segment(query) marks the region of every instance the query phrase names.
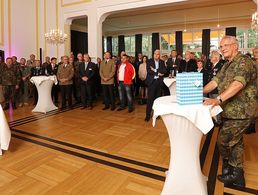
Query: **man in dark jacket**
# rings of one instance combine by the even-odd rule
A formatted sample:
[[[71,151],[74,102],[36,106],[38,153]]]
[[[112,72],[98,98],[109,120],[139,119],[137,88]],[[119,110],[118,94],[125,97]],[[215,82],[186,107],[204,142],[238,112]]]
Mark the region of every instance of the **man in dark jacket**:
[[[197,72],[197,64],[196,60],[191,58],[191,54],[192,55],[190,51],[186,51],[185,54],[185,59],[183,60],[181,60],[180,65],[178,71],[179,73],[186,72]]]
[[[150,117],[154,100],[159,97],[160,97],[161,93],[161,89],[163,81],[163,78],[166,72],[166,67],[164,61],[160,59],[160,50],[155,50],[154,55],[154,57],[147,62],[147,74],[146,83],[148,87],[148,97],[146,111],[146,116],[145,120],[147,123],[150,119]]]
[[[94,83],[94,65],[91,61],[90,63],[90,57],[88,54],[84,54],[83,56],[84,60],[85,61],[80,64],[79,65],[79,75],[81,79],[81,93],[82,109],[89,107],[89,108],[91,111],[93,107],[92,102],[93,100],[92,87]]]

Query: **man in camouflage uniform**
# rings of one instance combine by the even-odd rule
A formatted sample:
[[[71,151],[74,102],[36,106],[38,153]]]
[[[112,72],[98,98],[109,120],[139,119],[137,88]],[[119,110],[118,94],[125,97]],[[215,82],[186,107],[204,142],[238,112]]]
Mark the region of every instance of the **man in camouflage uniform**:
[[[224,36],[221,41],[220,46],[221,53],[225,57],[226,61],[222,69],[204,89],[204,93],[208,93],[218,87],[219,96],[214,99],[207,99],[204,104],[207,105],[211,105],[215,106],[220,105],[223,109],[222,118],[223,116],[223,123],[219,133],[217,142],[220,153],[222,155],[223,159],[222,175],[218,175],[218,179],[226,185],[232,185],[244,187],[245,183],[243,167],[243,154],[244,150],[243,135],[250,123],[255,111],[256,99],[256,82],[257,76],[255,64],[249,56],[243,55],[238,51],[238,42],[235,37],[229,36]]]
[[[20,65],[21,77],[22,79],[20,83],[19,98],[20,99],[19,104],[20,102],[19,107],[20,107],[24,105],[26,106],[28,105],[29,91],[29,85],[30,81],[29,81],[31,74],[31,67],[26,65],[26,60],[25,58],[21,58],[20,61]]]
[[[253,119],[251,123],[246,132],[246,134],[248,134],[255,133],[256,131],[256,120],[258,116],[258,102],[256,106],[256,111]],[[257,71],[258,73],[258,46],[256,46],[253,50],[253,61],[255,62]],[[258,90],[258,78],[257,80],[257,92]],[[256,98],[258,101],[258,96]]]
[[[13,65],[13,63],[12,58],[7,58],[6,61],[6,65],[2,68],[1,75],[0,83],[1,83],[3,87],[3,91],[5,102],[4,110],[10,109],[9,108],[9,102],[11,99],[12,103],[12,108],[15,109],[16,109],[15,100],[15,96],[16,90],[20,89],[19,88],[20,78],[21,80],[20,72],[17,66]]]

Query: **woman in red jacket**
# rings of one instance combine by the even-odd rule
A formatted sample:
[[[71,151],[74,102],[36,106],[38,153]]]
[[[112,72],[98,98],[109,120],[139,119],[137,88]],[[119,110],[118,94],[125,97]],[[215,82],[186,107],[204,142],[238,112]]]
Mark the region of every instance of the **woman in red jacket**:
[[[123,55],[121,59],[121,64],[118,65],[117,70],[117,80],[119,85],[118,88],[119,90],[120,106],[118,109],[118,111],[120,111],[126,109],[125,102],[125,98],[127,98],[128,106],[128,112],[132,112],[133,110],[133,103],[132,92],[131,87],[132,89],[133,80],[135,76],[135,70],[133,66],[133,65],[128,62],[128,57],[127,55]]]

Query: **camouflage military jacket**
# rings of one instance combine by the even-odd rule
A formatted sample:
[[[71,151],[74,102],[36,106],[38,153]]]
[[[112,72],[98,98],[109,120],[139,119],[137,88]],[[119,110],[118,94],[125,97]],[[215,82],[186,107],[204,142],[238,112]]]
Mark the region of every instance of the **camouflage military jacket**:
[[[27,66],[20,66],[20,68],[22,76],[23,77],[30,75],[31,75],[31,67]]]
[[[255,64],[250,57],[238,53],[237,55],[231,62],[227,61],[226,62],[219,73],[213,79],[218,85],[219,94],[223,93],[229,86],[233,81],[237,81],[241,82],[244,86],[242,90],[237,93],[237,94],[226,101],[222,103],[223,112],[222,115],[223,117],[231,119],[246,119],[250,118],[254,115],[256,104],[256,87],[257,73]]]
[[[0,83],[4,86],[15,85],[19,85],[19,84],[21,80],[21,75],[19,70],[17,66],[13,65],[11,66],[13,67],[8,68],[7,65],[4,65],[1,71],[0,76]]]

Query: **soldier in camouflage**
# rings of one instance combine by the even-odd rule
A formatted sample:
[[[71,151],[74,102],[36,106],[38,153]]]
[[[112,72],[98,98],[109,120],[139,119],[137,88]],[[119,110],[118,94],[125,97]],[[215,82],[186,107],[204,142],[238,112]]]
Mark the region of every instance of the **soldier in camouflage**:
[[[226,185],[233,185],[241,187],[245,187],[245,181],[243,167],[243,154],[244,150],[243,135],[250,123],[255,111],[256,101],[256,85],[257,73],[255,64],[249,56],[243,55],[238,51],[239,46],[236,38],[231,36],[224,36],[220,43],[220,50],[226,61],[220,72],[214,77],[212,81],[205,86],[204,91],[206,94],[217,88],[219,93],[218,97],[214,99],[207,99],[203,104],[215,106],[220,105],[223,109],[222,118],[223,116],[223,123],[218,136],[217,142],[220,153],[223,159],[222,175],[218,175],[218,179]]]
[[[21,58],[20,60],[20,64],[21,78],[22,78],[20,83],[19,98],[19,107],[23,106],[23,105],[27,106],[28,105],[29,91],[29,87],[30,81],[29,81],[31,74],[31,67],[26,65],[26,60],[25,58]]]
[[[253,119],[251,123],[246,132],[246,134],[248,134],[255,133],[256,131],[256,120],[258,116],[258,102],[256,106],[256,111]],[[255,62],[257,71],[258,73],[258,46],[256,46],[253,50],[253,61]],[[257,80],[257,92],[258,90],[258,78]],[[258,101],[258,96],[256,98]]]
[[[6,63],[4,66],[1,71],[0,82],[2,85],[3,89],[3,93],[5,101],[4,111],[9,109],[9,101],[11,100],[13,109],[16,109],[15,100],[15,96],[16,90],[20,89],[19,88],[19,84],[21,79],[20,72],[17,66],[13,65],[13,63],[12,58],[8,58],[6,59]]]

